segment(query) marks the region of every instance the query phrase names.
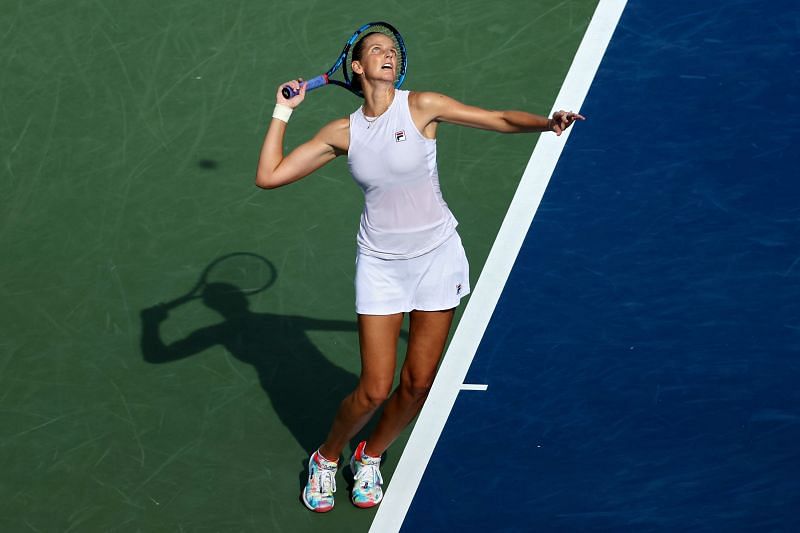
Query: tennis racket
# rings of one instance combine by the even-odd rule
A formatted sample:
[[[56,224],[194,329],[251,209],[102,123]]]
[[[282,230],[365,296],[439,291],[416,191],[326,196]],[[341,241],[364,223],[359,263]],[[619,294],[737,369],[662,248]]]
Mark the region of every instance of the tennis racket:
[[[395,87],[399,88],[402,84],[406,75],[407,63],[407,55],[405,45],[402,37],[395,27],[386,22],[371,22],[361,26],[348,40],[342,51],[331,68],[325,73],[307,81],[306,91],[310,91],[329,84],[337,85],[349,90],[358,96],[363,97],[361,90],[353,86],[352,82],[354,77],[351,68],[353,47],[359,39],[373,32],[378,32],[388,36],[394,40],[398,55],[398,69],[395,80]],[[289,99],[297,95],[298,91],[289,86],[284,86],[281,92],[285,98]],[[344,81],[337,80],[330,77],[341,68]]]
[[[272,263],[259,255],[247,252],[235,252],[220,257],[211,262],[204,270],[195,286],[186,294],[167,303],[161,304],[161,309],[172,309],[194,299],[201,298],[206,287],[213,284],[225,284],[231,287],[231,292],[235,291],[245,295],[253,295],[266,289],[274,283],[277,277],[276,269]]]

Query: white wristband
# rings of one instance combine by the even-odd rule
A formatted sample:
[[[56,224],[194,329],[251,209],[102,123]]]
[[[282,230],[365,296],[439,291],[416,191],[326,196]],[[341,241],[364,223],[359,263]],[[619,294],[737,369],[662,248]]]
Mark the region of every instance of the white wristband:
[[[288,122],[293,110],[292,108],[283,104],[278,103],[275,107],[272,116],[274,118],[282,121],[288,123]]]

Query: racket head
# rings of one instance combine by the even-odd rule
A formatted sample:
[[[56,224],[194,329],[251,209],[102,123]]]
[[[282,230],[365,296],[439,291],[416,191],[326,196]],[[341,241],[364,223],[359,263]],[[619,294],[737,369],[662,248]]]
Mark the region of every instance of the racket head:
[[[360,88],[353,85],[353,81],[357,75],[352,72],[353,51],[357,43],[373,33],[379,33],[385,35],[393,40],[397,51],[397,63],[398,67],[395,73],[395,88],[400,88],[405,80],[407,68],[407,52],[404,40],[398,30],[387,22],[380,21],[367,23],[358,28],[348,41],[337,62],[328,73],[328,77],[341,66],[345,81],[343,85],[335,80],[330,80],[330,83],[344,86],[359,97],[363,97],[363,93]]]
[[[398,68],[395,74],[395,88],[400,88],[404,81],[407,69],[407,53],[404,41],[398,30],[387,22],[380,21],[366,23],[357,29],[347,42],[336,61],[326,73],[308,81],[307,92],[328,84],[338,85],[349,90],[358,96],[363,98],[363,93],[359,87],[352,85],[356,76],[352,71],[352,53],[357,42],[373,33],[380,33],[389,37],[394,41],[398,56],[397,61]],[[300,93],[288,85],[281,89],[283,97],[289,99]],[[335,80],[331,77],[341,68],[344,81]]]

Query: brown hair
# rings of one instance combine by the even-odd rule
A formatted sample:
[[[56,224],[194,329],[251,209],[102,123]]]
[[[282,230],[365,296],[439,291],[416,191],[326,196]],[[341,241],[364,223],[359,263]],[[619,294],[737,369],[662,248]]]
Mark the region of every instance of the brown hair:
[[[363,55],[364,43],[366,39],[373,35],[383,35],[388,37],[389,36],[379,31],[374,31],[366,34],[353,45],[351,56],[351,61],[360,61]],[[351,86],[358,91],[362,92],[361,76],[353,71],[350,66],[352,75],[351,82]]]

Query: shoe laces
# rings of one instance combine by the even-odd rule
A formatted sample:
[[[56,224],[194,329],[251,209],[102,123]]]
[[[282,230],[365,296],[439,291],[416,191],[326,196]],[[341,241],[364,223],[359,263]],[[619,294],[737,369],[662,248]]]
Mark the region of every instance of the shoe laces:
[[[316,478],[320,493],[328,495],[336,492],[336,484],[335,477],[337,468],[335,466],[331,467],[322,462],[323,458],[319,458],[313,462],[315,462],[314,475]],[[329,464],[333,465],[336,463],[331,463]]]
[[[382,477],[379,469],[380,461],[378,458],[378,460],[366,462],[362,460],[357,462],[359,467],[354,477],[358,482],[367,483],[367,487],[383,483]]]
[[[319,468],[317,471],[318,481],[320,489],[320,493],[328,495],[336,492],[335,471],[323,468]]]

